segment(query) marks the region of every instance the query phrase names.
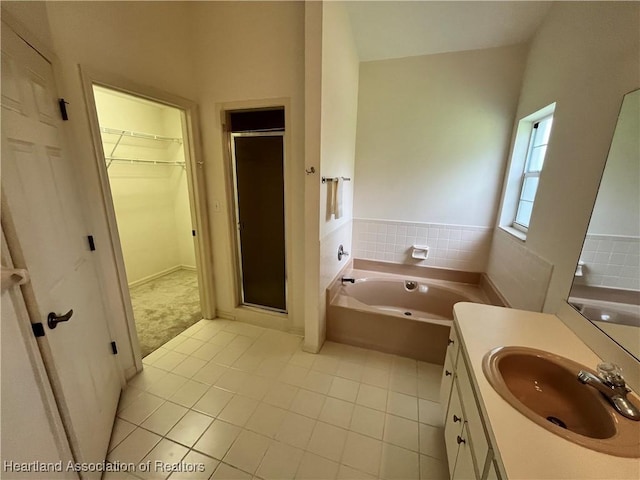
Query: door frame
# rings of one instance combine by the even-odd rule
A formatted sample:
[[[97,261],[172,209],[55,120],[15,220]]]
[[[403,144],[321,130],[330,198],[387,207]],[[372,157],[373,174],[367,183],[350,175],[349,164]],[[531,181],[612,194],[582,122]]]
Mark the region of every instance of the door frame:
[[[201,308],[203,319],[212,319],[216,317],[212,243],[209,221],[203,156],[201,151],[197,104],[192,101],[148,86],[135,83],[119,75],[103,72],[80,65],[80,74],[87,111],[94,153],[95,166],[99,177],[102,205],[106,217],[113,256],[112,260],[117,272],[118,284],[116,288],[124,306],[125,316],[135,364],[137,372],[142,369],[142,359],[139,345],[122,250],[109,178],[105,160],[95,99],[93,91],[93,84],[99,86],[179,109],[183,116],[183,139],[190,204],[192,208],[192,220],[196,233],[194,246]]]
[[[240,307],[250,307],[281,314],[288,314],[289,306],[288,283],[288,264],[287,249],[288,243],[287,239],[286,180],[285,164],[286,152],[285,129],[276,131],[257,131],[229,132],[230,140],[230,151],[231,169],[233,188],[233,206],[235,229],[234,227],[235,239],[235,249],[237,276],[237,294]],[[283,178],[283,212],[284,222],[285,278],[285,309],[283,310],[262,305],[253,304],[245,302],[244,293],[244,281],[242,263],[242,257],[239,200],[238,193],[237,162],[235,148],[235,138],[250,137],[277,137],[281,137],[283,152],[282,158]]]
[[[265,327],[288,331],[293,326],[290,315],[292,298],[288,295],[287,300],[287,313],[279,312],[242,304],[241,292],[238,287],[240,283],[240,274],[236,260],[237,256],[236,227],[236,215],[233,207],[234,203],[234,178],[231,147],[232,141],[228,113],[233,111],[284,108],[285,121],[284,136],[284,156],[283,160],[284,172],[285,251],[286,273],[286,279],[293,278],[293,250],[294,240],[291,236],[293,231],[292,204],[291,186],[293,185],[294,173],[292,169],[293,163],[289,157],[289,152],[293,152],[291,132],[295,129],[292,122],[291,115],[292,110],[291,99],[287,97],[276,97],[259,99],[231,101],[216,103],[217,118],[220,123],[221,145],[224,175],[225,200],[228,207],[225,210],[228,228],[226,232],[229,251],[227,251],[228,267],[233,274],[234,279],[233,288],[233,307],[231,311],[217,311],[222,318],[234,319]]]

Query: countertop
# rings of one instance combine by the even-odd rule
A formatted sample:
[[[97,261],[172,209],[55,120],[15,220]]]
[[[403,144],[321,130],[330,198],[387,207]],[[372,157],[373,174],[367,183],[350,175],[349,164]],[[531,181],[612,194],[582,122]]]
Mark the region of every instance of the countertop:
[[[471,303],[457,303],[454,308],[455,323],[460,334],[460,340],[466,354],[474,387],[479,396],[478,403],[488,424],[491,441],[497,448],[496,456],[508,479],[640,479],[640,459],[617,457],[591,450],[568,441],[548,431],[531,421],[502,399],[489,383],[482,370],[482,359],[487,352],[495,347],[515,345],[536,348],[563,356],[593,368],[602,360],[591,350],[555,315],[538,313]]]

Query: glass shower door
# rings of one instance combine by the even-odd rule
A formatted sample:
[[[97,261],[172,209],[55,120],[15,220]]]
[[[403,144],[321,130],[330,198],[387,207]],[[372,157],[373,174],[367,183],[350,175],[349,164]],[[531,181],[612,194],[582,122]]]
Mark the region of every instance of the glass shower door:
[[[282,312],[286,312],[286,270],[285,247],[284,180],[284,132],[247,132],[232,134],[232,152],[235,180],[237,233],[241,284],[241,295],[243,304]]]

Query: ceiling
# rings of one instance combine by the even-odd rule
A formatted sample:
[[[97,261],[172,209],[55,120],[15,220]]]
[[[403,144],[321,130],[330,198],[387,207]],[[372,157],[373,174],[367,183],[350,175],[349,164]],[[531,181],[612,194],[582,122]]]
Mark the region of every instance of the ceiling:
[[[521,43],[531,39],[553,2],[520,1],[345,1],[348,10],[360,60],[367,61],[497,47]]]

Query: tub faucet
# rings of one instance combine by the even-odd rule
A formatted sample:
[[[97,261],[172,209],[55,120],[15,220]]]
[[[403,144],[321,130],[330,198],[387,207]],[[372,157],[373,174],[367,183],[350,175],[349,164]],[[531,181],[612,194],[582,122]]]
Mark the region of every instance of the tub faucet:
[[[640,421],[640,411],[627,397],[627,393],[631,392],[627,387],[620,368],[617,365],[609,363],[603,363],[598,365],[598,376],[582,370],[578,373],[577,377],[580,382],[590,386],[598,390],[621,415],[632,420]]]
[[[350,283],[354,284],[356,280],[355,278],[342,276],[341,278],[341,282],[343,286],[346,283]]]

